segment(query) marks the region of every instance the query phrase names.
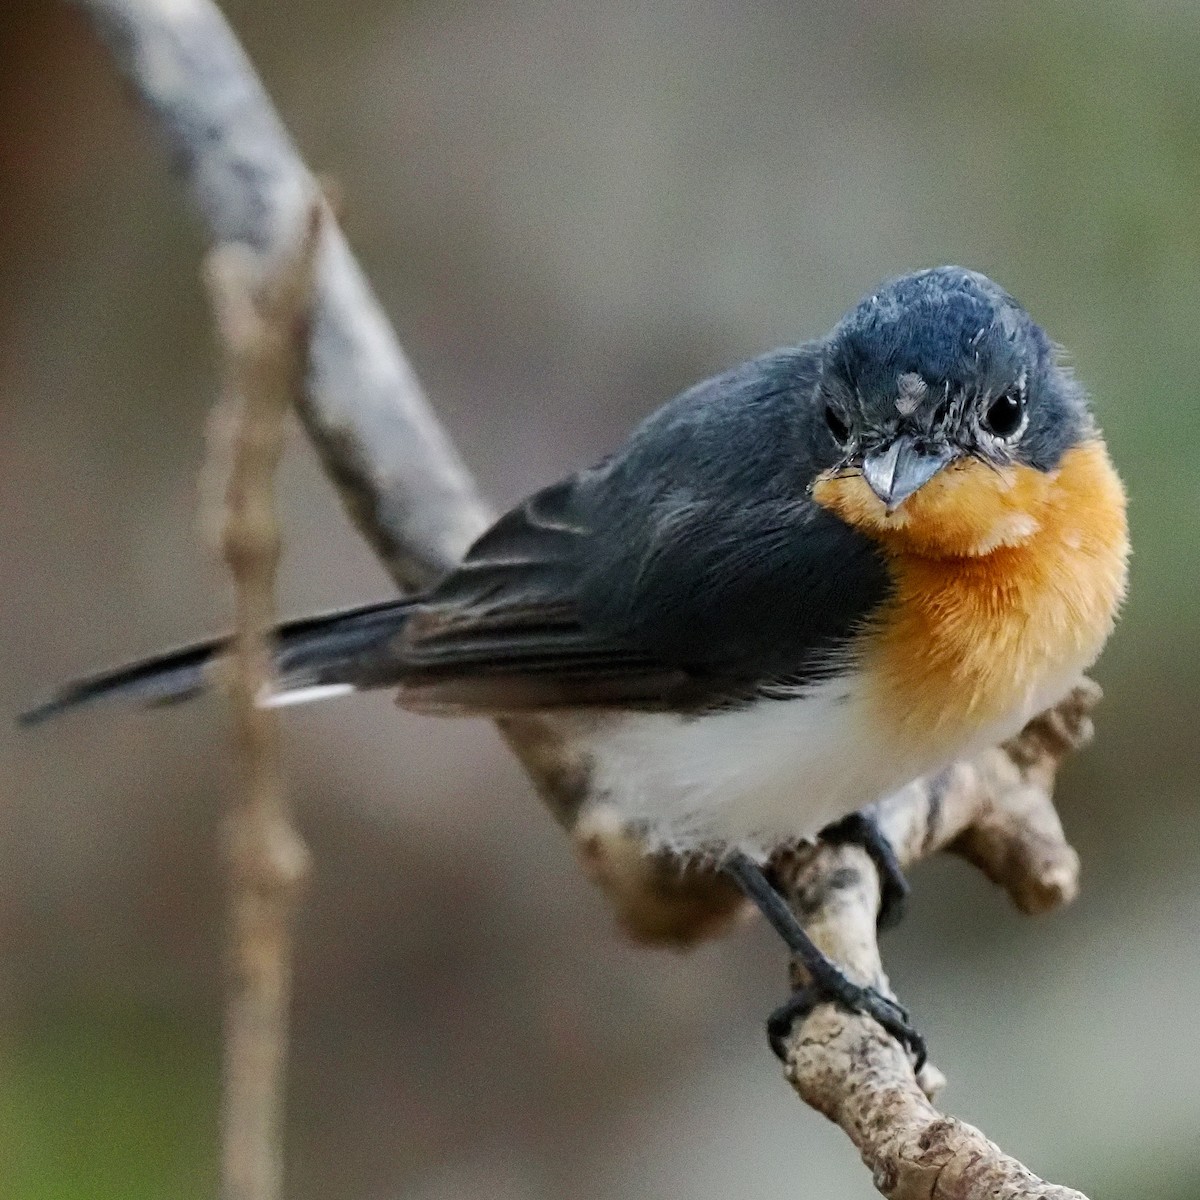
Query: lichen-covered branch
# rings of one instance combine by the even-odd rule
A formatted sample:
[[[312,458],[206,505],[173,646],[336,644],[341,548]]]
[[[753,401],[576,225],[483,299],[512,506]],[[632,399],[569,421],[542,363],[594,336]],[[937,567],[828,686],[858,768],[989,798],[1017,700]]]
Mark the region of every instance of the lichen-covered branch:
[[[823,1005],[793,1029],[787,1048],[787,1076],[803,1099],[841,1126],[858,1148],[879,1190],[891,1200],[1084,1200],[1078,1192],[1043,1182],[971,1126],[940,1114],[930,1101],[944,1081],[929,1064],[917,1079],[905,1052],[871,1020]],[[1015,739],[937,777],[911,785],[879,806],[880,821],[906,867],[946,848],[980,865],[1026,911],[1042,911],[1072,899],[1077,889],[1079,858],[1066,842],[1050,797],[1055,772],[1063,757],[1087,743],[1093,733],[1089,714],[1101,695],[1095,684],[1084,682],[1052,711],[1034,720]],[[888,990],[876,937],[879,880],[868,856],[858,847],[819,844],[776,864],[798,914],[818,945],[858,980]]]
[[[230,979],[225,1028],[221,1173],[223,1200],[276,1200],[282,1193],[282,1097],[287,1048],[293,918],[309,855],[293,826],[282,774],[277,715],[259,702],[272,686],[272,632],[277,620],[274,596],[281,537],[274,502],[274,478],[284,439],[285,417],[304,384],[314,260],[320,234],[320,206],[314,206],[298,247],[262,278],[259,263],[238,245],[220,247],[211,254],[207,272],[224,362],[225,387],[212,422],[208,479],[228,473],[223,505],[211,491],[206,521],[219,541],[234,584],[236,621],[222,681],[229,697],[242,798],[229,809],[226,837],[230,899]]]
[[[303,421],[347,507],[399,587],[419,587],[451,566],[487,521],[489,512],[427,404],[386,320],[332,221],[316,266],[310,371],[299,407]],[[234,36],[211,0],[76,0],[91,16],[167,139],[214,242],[240,241],[268,254],[295,228],[313,182]],[[1078,1194],[1042,1183],[971,1127],[939,1115],[929,1101],[941,1077],[927,1067],[918,1083],[904,1055],[872,1022],[822,1006],[796,1028],[789,1046],[788,1073],[803,1099],[839,1123],[859,1148],[881,1192],[894,1200],[1079,1200]],[[1011,743],[894,796],[880,809],[884,827],[909,865],[943,848],[964,855],[1005,888],[1024,911],[1048,909],[1074,895],[1078,863],[1063,837],[1050,797],[1055,767],[1066,752],[1085,741],[1095,692],[1086,687]],[[624,927],[640,938],[683,945],[721,932],[746,911],[739,894],[720,874],[651,854],[603,807],[583,806],[589,763],[553,720],[529,718],[499,723],[549,808],[571,833],[584,868],[611,896]],[[867,857],[854,848],[821,846],[778,863],[809,932],[851,974],[886,988],[874,930],[879,884]]]

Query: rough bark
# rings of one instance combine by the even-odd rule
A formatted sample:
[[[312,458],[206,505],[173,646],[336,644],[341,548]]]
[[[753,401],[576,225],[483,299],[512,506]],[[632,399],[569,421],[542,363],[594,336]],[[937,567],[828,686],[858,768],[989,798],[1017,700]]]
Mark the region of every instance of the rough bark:
[[[786,1053],[787,1076],[802,1099],[840,1125],[857,1147],[880,1193],[894,1200],[1082,1200],[1079,1192],[1043,1182],[970,1125],[940,1114],[931,1102],[944,1080],[929,1064],[916,1077],[906,1053],[872,1021],[824,1004],[793,1028]],[[935,778],[915,783],[878,806],[881,824],[906,868],[941,850],[954,851],[979,866],[1026,912],[1043,911],[1073,899],[1078,887],[1079,859],[1065,839],[1050,796],[1055,772],[1063,758],[1092,739],[1091,712],[1101,694],[1091,682],[1081,684],[1059,706],[1030,723],[1017,738]],[[859,847],[822,844],[780,859],[777,868],[813,940],[856,979],[889,991],[875,932],[880,882],[870,859]]]

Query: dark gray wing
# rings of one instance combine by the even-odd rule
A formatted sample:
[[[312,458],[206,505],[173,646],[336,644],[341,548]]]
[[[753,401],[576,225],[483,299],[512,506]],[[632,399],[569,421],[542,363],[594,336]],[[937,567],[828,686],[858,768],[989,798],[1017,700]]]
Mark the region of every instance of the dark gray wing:
[[[611,460],[536,494],[500,519],[472,548],[461,567],[412,609],[394,652],[407,703],[489,710],[589,705],[705,706],[729,702],[767,688],[813,681],[829,670],[840,649],[887,594],[887,573],[874,546],[813,503],[807,491],[815,475],[839,455],[814,402],[816,350],[810,346],[771,353],[697,386],[655,413]]]
[[[887,594],[887,575],[875,548],[808,498],[810,482],[838,454],[814,399],[816,350],[802,347],[765,356],[692,388],[648,419],[615,457],[541,492],[502,518],[473,546],[462,565],[429,594],[415,601],[389,601],[285,624],[276,631],[275,669],[283,692],[337,684],[361,688],[399,686],[410,706],[490,712],[596,705],[699,708],[726,704],[769,689],[814,681],[836,664],[839,651]],[[68,684],[22,718],[33,724],[82,705],[111,699],[156,705],[203,692],[227,643],[220,637]]]

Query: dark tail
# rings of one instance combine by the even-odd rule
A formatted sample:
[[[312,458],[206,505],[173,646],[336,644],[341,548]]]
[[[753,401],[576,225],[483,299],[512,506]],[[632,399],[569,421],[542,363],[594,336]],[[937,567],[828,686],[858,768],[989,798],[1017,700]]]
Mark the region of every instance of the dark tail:
[[[311,689],[313,699],[336,690],[357,690],[395,683],[398,671],[387,648],[406,620],[411,601],[393,600],[285,623],[276,630],[276,661],[277,689],[271,698],[273,704],[297,702]],[[151,706],[186,700],[206,690],[212,681],[211,665],[225,649],[228,638],[220,638],[170,652],[65,685],[46,702],[18,716],[19,724],[33,726],[76,707],[112,700]]]

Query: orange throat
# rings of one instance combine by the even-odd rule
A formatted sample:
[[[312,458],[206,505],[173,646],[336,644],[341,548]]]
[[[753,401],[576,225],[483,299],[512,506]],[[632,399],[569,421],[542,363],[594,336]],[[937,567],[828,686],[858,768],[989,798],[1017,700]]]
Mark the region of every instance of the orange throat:
[[[947,468],[889,515],[860,476],[830,474],[819,478],[812,491],[816,502],[883,546],[894,590],[864,639],[862,662],[879,720],[902,738],[968,741],[1008,736],[1035,713],[1059,699],[1098,656],[1113,627],[1126,587],[1128,547],[1124,491],[1100,439],[1070,449],[1052,473],[1019,464],[999,469],[972,460]]]

